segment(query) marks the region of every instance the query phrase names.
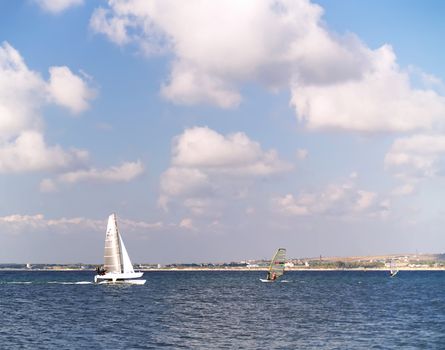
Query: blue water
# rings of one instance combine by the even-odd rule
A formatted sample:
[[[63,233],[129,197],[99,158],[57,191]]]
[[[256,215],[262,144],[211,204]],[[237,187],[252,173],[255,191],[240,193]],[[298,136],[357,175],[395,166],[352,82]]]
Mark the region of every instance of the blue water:
[[[401,272],[393,279],[385,272],[289,272],[284,276],[288,283],[260,283],[259,278],[265,275],[260,272],[146,272],[147,283],[143,286],[77,284],[93,280],[93,272],[62,272],[10,271],[0,273],[0,349],[445,349],[445,272]]]

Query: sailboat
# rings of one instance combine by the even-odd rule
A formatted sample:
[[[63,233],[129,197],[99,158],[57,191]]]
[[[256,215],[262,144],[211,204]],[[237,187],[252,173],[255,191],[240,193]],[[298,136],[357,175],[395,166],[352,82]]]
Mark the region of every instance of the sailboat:
[[[282,248],[279,248],[275,254],[271,261],[266,279],[260,279],[262,283],[263,282],[274,282],[278,280],[284,273],[284,267],[286,256],[286,249]]]
[[[109,215],[105,240],[104,259],[104,266],[97,269],[97,274],[94,278],[94,283],[126,283],[143,285],[147,280],[138,279],[143,276],[143,272],[135,272],[124,244],[120,233],[118,229],[116,215],[114,214]]]
[[[396,266],[395,261],[392,259],[390,262],[390,277],[394,277],[398,272],[399,271]]]

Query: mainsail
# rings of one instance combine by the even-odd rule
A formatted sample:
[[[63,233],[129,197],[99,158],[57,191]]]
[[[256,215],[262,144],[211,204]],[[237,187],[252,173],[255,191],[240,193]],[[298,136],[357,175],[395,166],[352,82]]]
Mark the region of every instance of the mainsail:
[[[104,260],[104,267],[107,273],[134,273],[133,267],[118,229],[116,216],[117,215],[113,214],[109,216],[108,221],[105,241]]]
[[[269,269],[269,275],[271,278],[275,278],[273,277],[274,275],[276,279],[283,275],[284,271],[284,267],[286,256],[286,249],[282,248],[279,248],[275,254],[271,262]]]

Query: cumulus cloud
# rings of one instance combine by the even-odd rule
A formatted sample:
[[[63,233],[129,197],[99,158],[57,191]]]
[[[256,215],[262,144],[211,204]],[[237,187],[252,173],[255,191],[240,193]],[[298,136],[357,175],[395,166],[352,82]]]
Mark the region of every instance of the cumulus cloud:
[[[83,4],[84,0],[33,0],[45,11],[54,14],[58,14],[72,7],[79,6]]]
[[[0,47],[0,172],[20,172],[44,170],[50,170],[58,168],[65,168],[85,161],[88,156],[88,152],[81,150],[64,150],[59,146],[50,146],[46,145],[43,132],[43,122],[41,114],[41,110],[45,105],[56,102],[70,109],[75,112],[79,112],[88,107],[87,101],[92,98],[91,91],[87,84],[79,77],[75,75],[66,67],[50,67],[51,80],[47,82],[36,72],[30,70],[18,51],[5,41]],[[70,89],[71,98],[65,98],[67,88]]]
[[[56,179],[43,179],[40,185],[40,190],[43,192],[52,192],[57,190],[57,184],[73,184],[81,182],[103,182],[107,183],[112,182],[128,182],[132,180],[143,173],[144,167],[140,161],[134,162],[125,162],[119,166],[113,166],[107,169],[100,170],[95,168],[89,168],[91,169],[73,171],[60,174]]]
[[[160,205],[166,208],[168,201],[173,198],[180,198],[186,206],[196,213],[204,211],[204,206],[209,205],[208,197],[217,197],[230,191],[235,197],[235,192],[239,193],[240,184],[262,177],[289,171],[292,167],[289,163],[281,161],[275,150],[263,151],[259,143],[251,140],[245,134],[240,132],[226,135],[222,135],[213,130],[206,127],[195,127],[186,130],[180,135],[173,139],[171,167],[164,172],[161,177],[161,188]],[[234,187],[239,189],[235,191],[229,190]]]
[[[88,152],[80,150],[72,150],[68,152],[63,151],[60,146],[49,147],[45,145],[43,137],[40,133],[33,131],[23,131],[13,142],[0,145],[0,173],[31,171],[47,169],[63,168],[76,163],[83,163],[88,156]]]
[[[303,192],[296,196],[292,194],[287,194],[283,196],[278,196],[272,199],[272,206],[274,210],[285,215],[294,216],[312,216],[355,217],[360,215],[384,217],[388,215],[389,211],[389,202],[386,200],[379,199],[377,193],[358,189],[355,184],[349,182],[342,184],[332,184],[318,192]]]
[[[372,68],[365,72],[360,79],[339,82],[334,84],[324,85],[294,83],[292,87],[292,96],[291,103],[296,109],[299,119],[306,121],[308,128],[330,128],[365,132],[370,131],[399,131],[403,132],[421,129],[430,129],[438,125],[442,125],[445,114],[445,98],[431,89],[416,89],[411,86],[409,75],[398,68],[393,50],[388,46],[384,46],[373,53]]]
[[[289,170],[290,166],[289,164],[280,160],[275,150],[263,151],[259,143],[249,139],[246,134],[239,132],[226,135],[226,137],[207,127],[195,127],[186,130],[179,137],[175,138],[172,151],[172,162],[173,166],[184,168],[192,168],[205,169],[208,171],[216,170],[220,173],[227,173],[240,175],[255,176],[268,175]]]
[[[445,153],[445,135],[418,134],[406,137],[399,138],[395,140],[385,158],[385,165],[387,169],[395,173],[397,176],[419,178],[432,177],[443,174],[444,169],[443,165]]]
[[[45,92],[46,84],[38,73],[29,70],[19,52],[6,42],[3,42],[0,49],[0,142],[7,140],[15,136],[25,129],[31,129],[38,130],[41,126],[41,121],[38,117],[40,108],[45,102],[46,97]]]
[[[96,8],[90,23],[93,30],[104,35],[117,44],[136,43],[146,54],[172,52],[175,56],[169,78],[162,87],[163,95],[174,102],[189,104],[208,102],[224,107],[236,106],[242,100],[238,90],[238,84],[247,81],[256,81],[270,88],[278,88],[288,86],[291,76],[296,77],[301,81],[330,82],[360,76],[362,68],[367,64],[367,53],[352,35],[342,39],[330,34],[321,23],[322,8],[306,0],[294,1],[226,1],[222,2],[208,1],[190,1],[186,3],[171,1],[109,1],[108,8]]]
[[[89,100],[95,97],[95,92],[89,87],[87,83],[78,76],[72,73],[70,69],[64,65],[60,67],[53,67],[49,68],[50,76],[49,84],[48,88],[52,98],[56,104],[63,106],[67,108],[74,113],[79,113],[89,108]]]
[[[164,53],[172,54],[173,59],[169,76],[164,82],[161,89],[162,95],[175,103],[188,104],[210,103],[225,108],[237,106],[241,100],[240,88],[246,83],[258,83],[270,89],[291,88],[291,104],[295,109],[298,119],[305,122],[309,128],[318,129],[330,128],[361,132],[392,131],[408,131],[420,129],[429,129],[442,122],[445,111],[445,101],[437,86],[442,85],[434,76],[422,73],[422,87],[413,87],[411,70],[403,71],[398,67],[395,53],[389,44],[372,50],[352,34],[340,35],[330,32],[324,23],[322,7],[307,0],[226,1],[222,2],[193,0],[185,2],[162,0],[109,0],[108,6],[96,9],[90,21],[91,27],[95,32],[103,34],[118,45],[135,44],[148,55]]]

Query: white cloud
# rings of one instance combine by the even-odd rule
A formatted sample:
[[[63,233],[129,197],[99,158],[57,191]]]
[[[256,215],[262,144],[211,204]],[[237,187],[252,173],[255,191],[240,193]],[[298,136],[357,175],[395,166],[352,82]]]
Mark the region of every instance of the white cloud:
[[[190,218],[185,218],[179,223],[179,227],[182,228],[184,228],[189,230],[193,230],[194,228],[193,224],[193,220]]]
[[[403,72],[397,67],[394,54],[390,46],[384,46],[374,53],[373,67],[364,73],[363,78],[339,82],[335,84],[325,85],[294,84],[292,90],[292,98],[291,103],[295,106],[299,120],[305,120],[309,128],[330,128],[357,131],[410,131],[420,129],[430,129],[438,124],[442,124],[445,116],[445,98],[439,95],[433,90],[414,89],[411,85],[408,73]]]
[[[4,227],[8,228],[7,232],[19,232],[31,230],[41,230],[53,228],[62,229],[66,229],[70,227],[82,227],[98,231],[105,229],[103,221],[97,220],[93,220],[79,217],[73,218],[46,219],[43,214],[29,215],[14,214],[12,215],[0,217],[0,227]]]
[[[39,230],[54,230],[54,232],[76,232],[80,229],[86,229],[101,232],[105,232],[106,224],[106,220],[91,219],[83,217],[48,219],[43,214],[29,215],[14,214],[6,216],[0,217],[0,228],[6,228],[5,232],[17,233],[34,231]],[[164,224],[161,222],[156,222],[152,223],[143,221],[136,221],[123,218],[119,220],[120,228],[125,231],[156,230],[164,228]]]
[[[45,102],[46,97],[45,92],[45,83],[38,73],[29,70],[19,52],[5,41],[0,47],[0,142],[4,141],[16,136],[24,129],[30,129],[39,130],[41,127],[41,121],[39,117],[39,109]]]
[[[251,175],[255,176],[268,175],[285,171],[290,169],[290,165],[280,160],[275,150],[264,152],[259,143],[249,139],[246,134],[240,132],[229,134],[225,136],[220,134],[213,130],[206,127],[195,127],[186,130],[178,137],[174,141],[172,152],[172,164],[177,167],[188,168],[198,168],[203,170],[242,175]]]
[[[43,119],[40,113],[42,108],[56,100],[60,103],[74,111],[79,112],[87,107],[86,99],[92,98],[86,83],[80,78],[71,73],[67,67],[62,67],[63,72],[68,73],[68,83],[63,84],[64,79],[58,78],[47,83],[42,78],[39,73],[29,70],[19,52],[5,41],[0,47],[0,163],[0,172],[20,172],[46,170],[69,167],[85,161],[88,156],[88,152],[76,149],[65,151],[59,146],[49,146],[45,143],[43,131]],[[70,93],[72,97],[64,101],[60,89],[66,89],[68,85],[71,89]],[[51,72],[52,79],[60,73],[59,69],[52,67]]]
[[[86,181],[113,182],[127,182],[132,180],[143,172],[143,167],[142,162],[139,161],[135,162],[126,162],[119,166],[114,166],[103,170],[99,170],[94,168],[86,170],[79,170],[71,172],[65,173],[59,176],[59,181],[66,183],[74,183]]]
[[[143,221],[137,221],[126,219],[119,219],[119,226],[123,228],[122,229],[134,231],[137,230],[148,230],[161,229],[165,227],[164,223],[160,221],[152,223]]]
[[[73,74],[68,67],[63,66],[61,67],[51,67],[49,70],[50,74],[49,87],[49,92],[55,103],[65,107],[74,113],[79,113],[89,108],[89,100],[95,97],[95,92],[88,86],[86,82],[79,77]]]
[[[217,105],[224,108],[228,108],[236,106],[241,102],[241,95],[237,92],[230,88],[229,84],[221,78],[204,74],[193,67],[185,68],[183,63],[177,61],[173,66],[169,81],[163,84],[161,91],[162,95],[173,102],[186,105],[203,104],[207,103]]]
[[[91,18],[90,23],[91,28],[95,31],[99,33],[105,34],[111,41],[119,45],[125,44],[129,42],[129,39],[127,35],[127,26],[129,26],[131,22],[126,18],[122,16],[108,17],[109,11],[105,9],[101,8],[97,8],[94,12]]]
[[[83,163],[89,155],[86,151],[76,150],[72,150],[68,152],[63,151],[60,146],[47,147],[44,142],[43,137],[40,133],[33,131],[24,131],[11,143],[0,144],[0,173],[14,172],[33,171],[45,169],[65,168],[72,164]]]
[[[275,150],[263,151],[259,143],[251,140],[245,134],[240,132],[226,135],[222,135],[206,127],[195,127],[186,130],[180,135],[174,138],[172,149],[171,167],[161,175],[161,194],[159,203],[165,210],[170,199],[178,199],[195,214],[205,212],[205,209],[215,204],[208,198],[215,198],[227,196],[238,197],[246,185],[257,178],[269,176],[291,170],[292,166],[288,163],[280,160]]]
[[[208,175],[199,169],[189,168],[171,167],[161,175],[161,188],[164,195],[173,196],[201,193],[206,192],[211,189],[211,185],[209,181]]]
[[[104,34],[112,41],[120,45],[132,43],[148,54],[170,53],[174,56],[170,75],[161,88],[163,96],[176,103],[187,104],[210,103],[225,108],[237,106],[241,100],[240,88],[246,83],[258,83],[271,89],[291,88],[291,103],[295,108],[299,120],[304,121],[309,128],[316,129],[330,128],[362,132],[393,131],[410,131],[420,129],[430,129],[442,123],[445,113],[445,98],[434,90],[440,82],[433,76],[422,73],[423,88],[415,88],[410,81],[415,72],[403,71],[398,67],[395,54],[388,44],[374,50],[368,47],[352,34],[342,36],[330,33],[322,20],[323,9],[309,0],[219,1],[192,0],[185,2],[162,0],[110,0],[107,7],[96,9],[91,19],[91,27],[95,32]]]
[[[73,184],[81,182],[103,182],[107,183],[114,182],[129,182],[143,173],[144,169],[142,162],[139,161],[135,162],[126,162],[118,166],[113,166],[107,169],[100,170],[95,168],[89,168],[91,169],[73,171],[60,174],[56,179],[43,179],[40,185],[40,190],[43,192],[52,192],[56,190],[58,184]]]
[[[443,164],[445,153],[445,135],[436,135],[420,134],[396,139],[385,157],[385,167],[400,176],[407,177],[434,177],[444,172]]]
[[[214,1],[141,1],[128,1],[109,1],[108,8],[96,8],[90,23],[92,29],[107,36],[110,40],[120,45],[134,42],[147,54],[172,52],[175,57],[169,79],[162,87],[163,95],[174,102],[188,104],[208,102],[224,107],[236,106],[241,100],[237,86],[246,81],[255,81],[271,88],[287,87],[292,77],[305,82],[323,82],[328,83],[360,76],[363,68],[368,64],[367,52],[355,37],[349,36],[341,39],[330,34],[321,22],[323,11],[321,7],[306,0],[294,1]]]
[[[358,189],[356,185],[352,183],[345,183],[343,184],[331,184],[319,192],[303,192],[296,197],[292,194],[287,194],[283,196],[279,196],[272,199],[272,206],[274,210],[283,214],[291,216],[314,216],[353,217],[360,215],[385,217],[389,212],[389,203],[385,200],[379,200],[378,195],[373,192]]]
[[[83,4],[84,0],[34,0],[43,10],[49,12],[53,14],[58,14],[66,10],[71,7],[79,6]]]

